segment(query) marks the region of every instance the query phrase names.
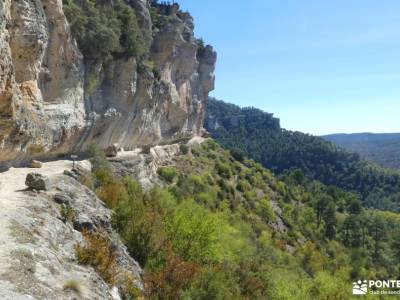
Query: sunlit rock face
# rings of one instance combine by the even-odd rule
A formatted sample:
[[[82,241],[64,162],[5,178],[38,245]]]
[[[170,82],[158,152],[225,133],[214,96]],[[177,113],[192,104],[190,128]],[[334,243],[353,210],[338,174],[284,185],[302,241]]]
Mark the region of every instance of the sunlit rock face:
[[[149,40],[150,53],[145,59],[153,63],[153,70],[139,67],[145,63],[134,58],[116,58],[105,65],[98,66],[95,72],[98,84],[89,92],[85,83],[88,66],[73,37],[60,0],[17,1],[5,0],[0,3],[0,162],[10,161],[38,155],[48,156],[57,154],[82,151],[93,142],[103,147],[116,143],[125,149],[143,145],[167,144],[201,134],[208,94],[214,87],[214,73],[216,54],[209,45],[199,51],[199,43],[193,35],[193,19],[189,14],[170,9],[167,24],[160,29],[153,30],[149,2],[142,0],[127,1],[135,10],[141,27],[151,32]]]

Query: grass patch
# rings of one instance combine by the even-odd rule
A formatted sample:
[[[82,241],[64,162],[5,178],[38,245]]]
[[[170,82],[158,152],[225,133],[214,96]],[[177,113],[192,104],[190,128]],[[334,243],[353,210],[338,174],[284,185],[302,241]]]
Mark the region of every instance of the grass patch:
[[[72,279],[67,281],[66,281],[63,286],[63,290],[68,291],[72,291],[80,295],[81,293],[81,286],[79,282],[80,281],[74,280],[76,279]]]
[[[189,153],[189,149],[190,150],[188,145],[184,144],[180,144],[180,153],[183,155],[185,155]]]

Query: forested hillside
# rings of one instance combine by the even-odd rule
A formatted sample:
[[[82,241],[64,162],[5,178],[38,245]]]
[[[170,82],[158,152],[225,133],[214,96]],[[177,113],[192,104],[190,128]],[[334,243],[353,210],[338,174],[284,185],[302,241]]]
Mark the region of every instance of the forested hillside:
[[[246,159],[237,152],[224,150],[210,139],[199,146],[181,145],[180,152],[171,163],[157,169],[164,186],[145,191],[132,178],[116,176],[101,151],[92,150],[93,173],[84,178],[85,184],[92,188],[115,212],[113,222],[128,248],[130,253],[145,268],[144,283],[144,295],[149,299],[300,299],[350,299],[352,282],[361,278],[397,278],[399,266],[400,222],[398,214],[363,209],[357,195],[307,179],[300,172],[295,171],[278,179],[271,172],[252,160]]]
[[[323,136],[324,139],[328,140],[345,149],[359,153],[362,157],[372,161],[382,166],[383,167],[395,169],[400,169],[400,134],[396,133],[377,134],[371,133],[356,133],[354,134],[335,134]]]
[[[364,206],[395,211],[399,211],[400,197],[400,173],[381,168],[363,159],[357,154],[346,151],[321,138],[298,132],[289,131],[281,128],[278,120],[271,115],[255,108],[243,108],[210,98],[205,123],[205,127],[220,144],[230,149],[235,149],[242,152],[251,158],[261,163],[266,167],[279,174],[298,169],[308,178],[318,180],[327,185],[333,185],[357,193],[361,196]]]

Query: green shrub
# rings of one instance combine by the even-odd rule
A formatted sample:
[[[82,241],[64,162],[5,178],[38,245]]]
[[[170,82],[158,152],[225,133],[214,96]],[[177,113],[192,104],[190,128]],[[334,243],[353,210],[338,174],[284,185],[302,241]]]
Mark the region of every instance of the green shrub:
[[[142,199],[144,196],[144,192],[141,186],[138,181],[137,181],[132,178],[133,177],[127,176],[123,178],[123,183],[125,187],[127,193],[129,197],[138,199]]]
[[[92,74],[91,72],[86,81],[86,89],[89,95],[93,94],[93,93],[97,88],[99,84],[99,79],[98,74],[97,74],[93,72]]]
[[[197,204],[191,201],[186,201],[178,206],[174,215],[166,220],[166,234],[170,239],[174,252],[186,261],[201,262],[213,261],[216,257],[216,247],[218,239],[218,220],[214,215],[204,208]]]
[[[211,152],[207,153],[207,158],[209,158],[211,160],[217,160],[217,156],[214,152]]]
[[[236,186],[237,190],[242,191],[240,192],[245,192],[250,190],[251,189],[251,185],[245,180],[240,180],[237,184]]]
[[[157,171],[161,178],[162,178],[168,182],[168,183],[172,183],[177,176],[177,172],[174,168],[166,167],[162,167],[164,168],[159,168]]]
[[[190,150],[192,151],[191,152],[195,157],[199,157],[201,154],[199,150],[199,149],[194,148]]]
[[[198,203],[209,209],[211,209],[213,210],[217,208],[219,201],[217,201],[218,195],[218,190],[214,188],[208,187],[210,188],[206,191],[208,192],[203,192],[198,194],[194,197],[197,203]]]
[[[202,148],[205,150],[215,150],[219,147],[217,143],[212,139],[208,139],[202,144]]]
[[[197,58],[201,58],[204,54],[205,50],[205,44],[203,39],[201,38],[197,40],[198,49],[197,50]]]
[[[189,153],[189,146],[185,144],[180,144],[180,153],[184,155]]]
[[[227,163],[217,162],[216,167],[216,169],[219,175],[224,178],[228,179],[232,176],[232,172],[230,167]]]
[[[242,162],[244,161],[245,155],[243,151],[239,149],[231,149],[230,152],[231,156],[236,160]]]
[[[62,204],[61,207],[60,212],[62,219],[63,217],[64,222],[74,222],[75,218],[76,218],[76,214],[72,207],[68,204]]]
[[[184,293],[184,299],[213,299],[217,300],[234,299],[241,299],[240,291],[240,287],[237,283],[239,278],[235,278],[234,272],[227,266],[222,267],[207,268],[196,278],[190,286]]]
[[[163,209],[158,203],[159,198],[154,198],[149,194],[145,195],[141,192],[136,195],[131,195],[122,201],[118,202],[118,204],[115,208],[115,213],[113,216],[113,224],[123,239],[131,255],[139,262],[141,266],[145,266],[149,259],[153,258],[158,253],[158,249],[163,245],[160,244],[164,241],[163,216]]]
[[[86,151],[92,165],[92,170],[94,171],[102,169],[107,170],[110,168],[110,165],[103,150],[99,148],[96,144],[90,144]]]
[[[254,188],[259,188],[261,189],[265,187],[265,183],[262,174],[260,172],[256,172],[252,174],[249,180],[249,182],[253,187]]]
[[[178,193],[180,198],[185,198],[185,197],[189,198],[194,196],[207,190],[207,179],[203,177],[198,175],[194,175],[186,176],[183,173],[179,178],[178,182],[177,184],[179,188]]]
[[[123,277],[122,284],[122,290],[124,295],[123,299],[130,300],[138,299],[142,299],[142,291],[138,287],[136,283],[137,279],[130,274],[125,274],[121,277]]]
[[[253,189],[250,190],[244,193],[244,197],[245,197],[247,201],[254,203],[258,200],[258,196],[256,191]]]
[[[128,194],[126,189],[122,181],[118,179],[113,178],[110,182],[101,185],[96,189],[96,193],[98,197],[106,203],[108,207],[113,208],[117,207],[118,203],[124,201],[128,198]]]

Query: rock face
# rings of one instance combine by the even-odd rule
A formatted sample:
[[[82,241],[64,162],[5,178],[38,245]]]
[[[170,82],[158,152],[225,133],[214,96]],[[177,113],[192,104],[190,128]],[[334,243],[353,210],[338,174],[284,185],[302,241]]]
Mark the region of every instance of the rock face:
[[[169,8],[167,23],[161,28],[154,30],[150,16],[150,3],[144,0],[125,1],[136,11],[140,26],[150,32],[149,42],[150,52],[143,60],[150,61],[156,66],[156,73],[141,67],[145,62],[134,58],[113,58],[106,67],[100,66],[97,72],[98,86],[89,92],[85,86],[85,73],[89,67],[77,46],[64,13],[61,0],[6,0],[0,2],[0,163],[35,156],[82,151],[93,141],[104,148],[115,143],[124,148],[170,143],[181,139],[199,135],[202,128],[208,94],[214,87],[214,71],[216,55],[211,46],[200,48],[193,34],[193,19],[189,14],[178,11],[177,4]]]
[[[182,155],[182,146],[187,148],[188,152],[190,147],[196,147],[203,143],[205,139],[196,136],[189,140],[187,144],[181,144],[159,145],[154,147],[150,147],[147,152],[140,149],[136,149],[133,151],[125,152],[121,152],[118,157],[109,159],[114,173],[122,177],[127,176],[131,176],[137,180],[146,191],[157,185],[162,186],[163,182],[159,177],[157,170],[161,167],[168,166],[174,166],[174,162],[179,155]]]
[[[32,156],[57,148],[65,152],[68,147],[66,140],[72,141],[85,124],[85,114],[83,92],[83,72],[82,57],[72,39],[67,22],[63,13],[61,1],[54,0],[32,1],[15,1],[7,0],[0,3],[0,134],[0,156],[2,161],[16,158],[27,155]]]
[[[26,178],[25,184],[31,189],[34,189],[39,191],[42,190],[48,190],[50,187],[50,182],[48,178],[38,173],[29,173]]]

